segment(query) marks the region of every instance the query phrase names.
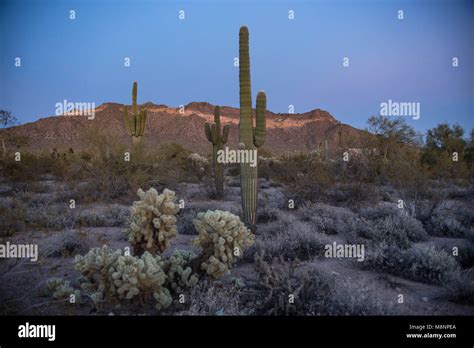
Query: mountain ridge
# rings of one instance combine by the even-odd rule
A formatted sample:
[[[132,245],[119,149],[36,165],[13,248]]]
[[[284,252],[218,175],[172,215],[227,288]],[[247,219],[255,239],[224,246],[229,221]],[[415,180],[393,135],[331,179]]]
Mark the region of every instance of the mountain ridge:
[[[30,141],[26,148],[30,151],[38,151],[56,148],[69,148],[83,150],[87,148],[88,144],[86,134],[90,128],[94,128],[108,138],[113,138],[131,146],[131,140],[125,130],[123,123],[124,106],[130,110],[131,106],[113,102],[106,102],[95,108],[95,119],[89,120],[87,116],[73,115],[64,115],[44,117],[32,122],[8,128],[0,132],[8,131],[11,135],[27,136]],[[362,135],[362,131],[349,125],[340,123],[328,112],[319,108],[302,113],[277,113],[267,110],[267,138],[264,148],[275,154],[291,151],[299,151],[303,152],[320,149],[326,140],[330,149],[337,147],[344,143],[344,139],[357,140]],[[211,144],[206,140],[203,128],[205,122],[213,122],[213,115],[214,105],[207,102],[191,102],[181,107],[170,107],[164,104],[155,104],[151,102],[145,102],[138,106],[147,110],[148,114],[147,123],[143,140],[145,146],[154,146],[166,142],[178,143],[194,151],[209,152]],[[231,125],[228,147],[236,147],[238,143],[238,128],[240,109],[228,106],[221,106],[221,123]]]

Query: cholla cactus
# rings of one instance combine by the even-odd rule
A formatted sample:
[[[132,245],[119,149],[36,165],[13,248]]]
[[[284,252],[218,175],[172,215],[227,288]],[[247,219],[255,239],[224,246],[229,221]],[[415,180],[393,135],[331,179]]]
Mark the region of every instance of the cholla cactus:
[[[164,269],[167,275],[167,284],[170,289],[179,294],[181,294],[185,292],[197,284],[199,278],[197,274],[193,273],[190,265],[192,260],[196,259],[196,255],[191,251],[179,250],[175,250],[171,257],[166,261]]]
[[[202,262],[201,269],[205,270],[207,274],[215,278],[218,278],[229,272],[229,269],[234,262],[236,257],[241,256],[244,248],[253,244],[254,238],[249,229],[243,224],[238,216],[228,212],[217,210],[198,214],[198,216],[194,221],[194,225],[199,233],[198,237],[192,242],[203,249],[200,259]]]
[[[175,192],[165,189],[161,195],[154,188],[150,188],[147,192],[139,189],[137,193],[141,200],[134,202],[131,211],[131,222],[129,232],[129,240],[133,247],[134,253],[139,255],[145,251],[155,254],[158,252],[162,252],[169,246],[170,240],[176,236],[177,230],[176,224],[177,220],[175,216],[180,210],[179,205],[175,203]]]
[[[75,290],[71,287],[70,282],[63,279],[57,278],[52,278],[47,281],[46,286],[49,292],[51,292],[54,299],[64,299],[68,298],[74,294],[76,302],[80,302],[80,290]]]
[[[197,153],[193,153],[188,156],[189,166],[193,171],[200,181],[206,173],[207,169],[209,165],[209,160],[206,158]]]
[[[120,250],[113,252],[105,245],[100,248],[92,248],[85,256],[77,255],[75,259],[75,269],[81,272],[84,277],[87,280],[80,285],[84,290],[97,293],[96,298],[102,298],[104,294],[107,296],[115,294],[115,287],[108,276],[108,273],[111,267],[116,263],[117,259],[121,254]]]
[[[140,258],[129,255],[119,256],[115,265],[114,269],[109,271],[113,280],[117,290],[117,294],[120,299],[131,299],[136,296],[140,295],[141,301],[146,300],[151,293],[156,301],[156,308],[159,310],[167,307],[171,304],[172,300],[169,290],[163,286],[167,277],[163,270],[164,263],[159,255],[154,257],[146,251]]]
[[[193,153],[189,155],[188,158],[191,162],[196,163],[196,165],[198,165],[202,167],[209,165],[209,163],[208,159],[204,157],[197,153]]]
[[[107,298],[124,299],[131,300],[135,298],[141,301],[145,301],[152,296],[156,299],[156,308],[159,310],[167,307],[171,304],[172,299],[168,289],[164,287],[167,277],[163,269],[164,263],[160,256],[153,257],[150,253],[146,252],[140,257],[128,255],[123,255],[121,250],[112,251],[105,245],[101,248],[93,248],[84,256],[78,255],[75,260],[75,268],[81,272],[85,280],[81,285],[83,289],[94,292],[92,298],[99,300]]]

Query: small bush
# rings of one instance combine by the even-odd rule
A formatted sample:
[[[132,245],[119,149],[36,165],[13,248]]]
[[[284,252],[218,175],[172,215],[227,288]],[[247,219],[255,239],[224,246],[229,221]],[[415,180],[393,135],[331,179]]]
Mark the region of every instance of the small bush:
[[[441,215],[435,215],[431,217],[430,221],[430,225],[432,229],[432,235],[436,236],[445,237],[449,237],[462,238],[465,233],[465,229],[460,222],[453,217],[446,214]]]
[[[391,305],[387,305],[365,289],[356,289],[348,284],[338,284],[334,276],[325,271],[317,269],[305,270],[299,267],[299,261],[284,262],[282,258],[274,259],[271,263],[265,260],[264,254],[255,254],[255,266],[258,278],[254,288],[255,314],[260,315],[377,315],[395,314],[396,310]],[[294,302],[290,304],[288,300],[290,295],[294,295]]]
[[[470,305],[474,305],[474,268],[471,268],[460,272],[454,273],[444,281],[444,286],[448,289],[450,298],[454,301],[457,302],[465,303]]]
[[[285,262],[280,258],[279,262],[268,263],[264,259],[264,254],[255,254],[255,267],[258,277],[257,287],[259,296],[257,300],[257,314],[262,315],[313,315],[318,313],[318,307],[334,289],[334,280],[328,275],[324,273],[302,273],[297,270],[297,261]],[[294,304],[288,301],[290,295],[294,295]]]
[[[399,246],[405,248],[410,246],[410,242],[426,241],[429,237],[422,224],[422,223],[399,209],[386,205],[378,205],[380,206],[363,209],[360,214],[365,218],[374,222],[373,227],[367,235],[368,239],[374,240],[378,242],[386,241],[388,243],[395,243]],[[368,235],[372,233],[372,237]]]
[[[292,259],[309,260],[314,258],[323,256],[325,251],[325,246],[334,242],[329,236],[319,233],[312,228],[308,223],[297,221],[288,229],[284,229],[276,231],[272,234],[268,234],[257,240],[254,250],[260,252],[264,251],[269,257],[277,257],[281,256],[285,259]]]
[[[447,279],[453,274],[459,271],[459,267],[456,261],[443,250],[438,250],[433,247],[422,246],[416,245],[407,250],[403,250],[399,248],[385,244],[376,245],[374,250],[367,255],[366,264],[369,267],[384,272],[414,280],[430,283],[440,284]]]
[[[240,315],[248,315],[252,314],[250,309],[242,304],[243,301],[240,290],[233,286],[229,287],[224,286],[221,282],[217,281],[204,280],[195,286],[190,294],[189,308],[177,314],[190,316],[201,315],[223,316]]]
[[[14,200],[11,206],[7,207],[0,206],[0,237],[7,237],[11,236],[16,233],[23,231],[25,227],[26,213],[26,209],[23,203],[19,202],[21,201]]]

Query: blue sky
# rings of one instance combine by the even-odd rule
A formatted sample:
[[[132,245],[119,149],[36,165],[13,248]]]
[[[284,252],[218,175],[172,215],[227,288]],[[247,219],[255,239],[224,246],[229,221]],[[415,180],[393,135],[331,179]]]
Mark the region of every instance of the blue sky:
[[[139,103],[148,101],[175,106],[195,101],[239,107],[238,68],[233,66],[233,59],[238,56],[238,33],[240,25],[248,25],[250,33],[251,74],[254,103],[257,90],[264,89],[267,94],[269,110],[286,113],[290,104],[295,106],[295,112],[303,112],[318,108],[326,110],[343,122],[363,128],[368,117],[380,113],[380,103],[386,101],[421,102],[421,118],[417,121],[407,118],[408,122],[421,132],[442,122],[459,123],[467,129],[474,127],[474,2],[455,0],[361,0],[289,1],[209,0],[205,1],[109,0],[0,0],[0,108],[11,110],[23,124],[55,113],[55,103],[65,100],[76,102],[108,102],[131,103],[131,83],[137,79],[139,86]],[[22,68],[14,67],[15,57],[21,57]],[[459,57],[459,67],[452,68],[452,57]],[[131,67],[124,67],[124,57],[131,57]],[[76,20],[69,20],[70,9],[76,10]],[[348,68],[342,66],[344,56],[351,60]],[[185,21],[178,19],[179,10],[185,10]],[[295,20],[288,20],[288,10],[294,10]],[[397,13],[402,8],[405,20],[398,20]]]

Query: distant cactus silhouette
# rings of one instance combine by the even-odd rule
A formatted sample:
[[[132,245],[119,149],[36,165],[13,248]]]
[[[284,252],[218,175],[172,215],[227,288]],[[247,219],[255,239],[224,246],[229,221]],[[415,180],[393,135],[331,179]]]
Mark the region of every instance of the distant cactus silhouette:
[[[124,119],[125,127],[128,133],[132,138],[132,143],[134,148],[140,145],[142,137],[144,133],[146,124],[147,112],[146,110],[138,110],[137,101],[137,82],[134,82],[132,92],[132,115],[129,115],[126,105],[124,108]]]
[[[258,92],[256,104],[256,128],[253,127],[250,70],[249,43],[249,34],[247,26],[241,26],[239,34],[239,72],[240,94],[240,112],[239,135],[239,143],[247,150],[256,150],[264,144],[266,132],[266,118],[265,114],[266,108],[266,94],[262,91]],[[240,174],[241,178],[241,192],[244,221],[250,224],[255,224],[256,220],[257,196],[257,166],[251,168],[250,163],[241,163],[241,170]]]
[[[223,149],[223,145],[227,142],[229,133],[230,126],[228,125],[224,126],[221,134],[220,111],[220,107],[215,105],[214,114],[214,123],[205,123],[205,132],[207,140],[212,143],[213,147],[213,163],[216,193],[217,198],[222,198],[224,193],[224,168],[223,163],[218,163],[217,158],[217,152]]]

